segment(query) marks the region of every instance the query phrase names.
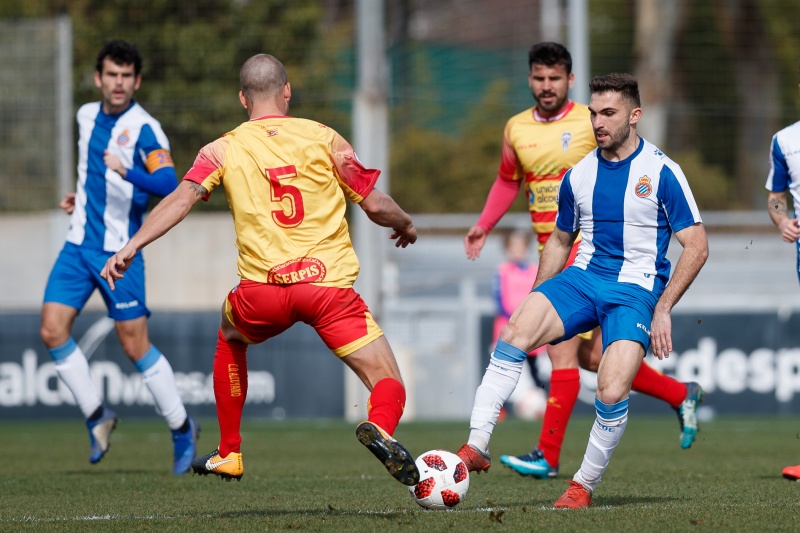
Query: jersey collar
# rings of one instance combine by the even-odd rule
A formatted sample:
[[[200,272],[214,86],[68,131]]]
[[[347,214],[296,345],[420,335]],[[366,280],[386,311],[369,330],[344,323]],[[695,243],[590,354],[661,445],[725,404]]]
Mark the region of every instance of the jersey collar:
[[[265,115],[258,117],[249,119],[249,122],[273,118],[289,118],[288,116],[284,115]]]
[[[545,123],[549,122],[553,122],[561,119],[572,110],[575,104],[572,100],[568,100],[562,111],[554,115],[547,117],[542,116],[538,111],[538,106],[533,107],[533,116],[536,121]]]
[[[100,111],[102,115],[108,117],[113,118],[117,118],[121,116],[127,112],[131,109],[136,105],[136,100],[132,99],[128,106],[123,110],[118,113],[106,113],[103,108],[103,103],[104,102],[100,101]]]

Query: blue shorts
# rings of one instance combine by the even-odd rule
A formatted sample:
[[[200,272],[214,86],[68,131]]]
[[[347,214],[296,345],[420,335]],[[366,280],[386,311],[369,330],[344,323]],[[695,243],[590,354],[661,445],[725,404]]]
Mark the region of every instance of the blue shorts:
[[[602,332],[603,352],[611,342],[619,340],[632,340],[641,343],[647,353],[650,346],[650,330],[654,308],[658,300],[657,295],[635,284],[607,280],[574,266],[568,268],[535,289],[546,297],[552,304],[563,322],[565,333],[560,341],[569,339],[578,334],[600,326]]]
[[[115,283],[116,289],[112,292],[106,280],[100,277],[100,272],[113,253],[83,247],[67,242],[59,255],[51,272],[45,289],[44,302],[59,303],[82,310],[95,288],[99,290],[108,309],[108,316],[118,322],[151,315],[146,306],[145,291],[144,261],[141,253],[136,255],[130,267],[125,273],[125,277]]]

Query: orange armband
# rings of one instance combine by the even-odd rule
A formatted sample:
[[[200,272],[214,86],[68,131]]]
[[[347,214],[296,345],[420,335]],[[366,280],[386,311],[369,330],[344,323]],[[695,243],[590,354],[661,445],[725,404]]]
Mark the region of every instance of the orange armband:
[[[154,172],[162,168],[169,167],[175,167],[169,151],[165,149],[157,149],[148,154],[145,164],[148,172],[152,174]]]

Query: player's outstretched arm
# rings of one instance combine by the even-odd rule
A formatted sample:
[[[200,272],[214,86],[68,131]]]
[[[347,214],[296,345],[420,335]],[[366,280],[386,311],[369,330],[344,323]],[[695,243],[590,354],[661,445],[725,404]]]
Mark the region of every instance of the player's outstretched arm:
[[[413,243],[417,240],[417,231],[410,216],[402,210],[390,196],[374,188],[359,204],[371,221],[383,227],[391,228],[395,231],[390,235],[391,239],[396,240],[395,246],[404,248]]]
[[[675,233],[675,237],[683,247],[681,254],[670,279],[656,305],[651,325],[651,341],[653,354],[659,359],[667,358],[672,350],[671,329],[671,311],[694,280],[706,261],[709,253],[707,236],[703,223],[697,223]]]
[[[786,192],[769,192],[768,199],[768,213],[774,225],[779,229],[782,240],[791,243],[800,239],[800,227],[798,227],[798,220],[789,218],[788,213],[786,196]]]
[[[175,190],[161,201],[151,212],[139,230],[122,249],[109,259],[99,275],[107,280],[112,291],[115,287],[115,281],[124,277],[124,273],[130,265],[132,260],[136,253],[150,243],[159,238],[184,219],[196,202],[209,193],[205,188],[193,182],[183,181]]]

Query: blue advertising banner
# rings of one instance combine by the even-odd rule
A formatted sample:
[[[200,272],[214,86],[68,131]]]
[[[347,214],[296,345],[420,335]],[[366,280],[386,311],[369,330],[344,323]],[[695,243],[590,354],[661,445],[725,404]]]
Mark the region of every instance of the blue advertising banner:
[[[683,382],[697,381],[706,392],[704,407],[709,413],[724,414],[785,414],[800,413],[800,314],[776,312],[761,313],[677,313],[673,315],[673,353],[661,362],[650,355],[645,360],[658,370]],[[596,386],[596,374],[581,370],[582,390],[574,412],[585,414],[594,413],[593,399]],[[663,402],[643,394],[633,394],[630,406],[632,413],[671,413],[669,407]],[[492,346],[491,316],[482,319],[482,337],[484,346]],[[483,356],[481,375],[488,362],[489,350]],[[548,369],[543,377],[547,382],[550,366],[547,360],[544,366]]]
[[[781,414],[800,413],[800,315],[773,312],[745,314],[681,314],[673,317],[673,336],[674,352],[668,360],[656,361],[650,356],[647,360],[660,370],[682,381],[697,381],[707,392],[706,405],[712,407],[716,413],[757,414]]]
[[[673,316],[673,354],[662,362],[648,356],[646,360],[656,368],[681,381],[698,381],[707,393],[704,407],[717,414],[781,414],[800,413],[800,313],[680,313]],[[310,327],[300,324],[264,344],[248,348],[249,388],[245,416],[279,419],[318,417],[340,418],[344,416],[344,365],[333,356]],[[71,395],[56,376],[53,362],[38,336],[39,313],[0,313],[0,419],[80,416]],[[168,357],[174,369],[179,390],[191,415],[215,417],[212,368],[219,314],[214,312],[155,312],[149,323],[151,339]],[[88,356],[93,377],[107,404],[124,416],[154,416],[153,400],[134,367],[122,352],[111,321],[101,313],[82,313],[75,322],[74,337]],[[582,387],[576,413],[592,414],[596,374],[581,371]],[[661,401],[636,393],[631,400],[631,412],[671,414],[672,410]],[[481,319],[482,346],[491,347],[491,316]],[[423,418],[435,418],[435,406],[418,405],[416,409]],[[462,412],[468,418],[471,405],[464,405],[446,412]],[[488,347],[476,372],[482,374],[488,358]]]
[[[342,417],[344,412],[344,366],[328,349],[309,326],[300,323],[278,337],[248,349],[249,390],[244,416],[275,418]],[[70,393],[57,377],[53,361],[38,336],[39,313],[0,314],[0,419],[47,417],[80,417]],[[151,340],[171,361],[179,390],[189,413],[195,416],[216,417],[213,389],[212,368],[219,321],[219,313],[171,313],[153,313],[148,325]],[[114,330],[114,322],[101,313],[83,313],[76,320],[73,335],[88,357],[93,378],[107,405],[123,416],[152,416],[154,412],[153,400],[140,375],[123,352]]]

